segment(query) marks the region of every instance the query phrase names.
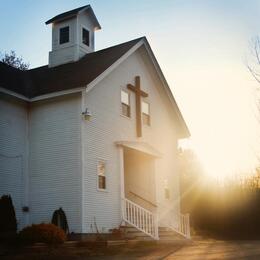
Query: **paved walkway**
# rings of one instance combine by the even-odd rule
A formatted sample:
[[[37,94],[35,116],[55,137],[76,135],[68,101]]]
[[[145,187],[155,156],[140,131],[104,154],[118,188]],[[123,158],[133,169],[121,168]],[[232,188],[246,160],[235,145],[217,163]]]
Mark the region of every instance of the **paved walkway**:
[[[16,253],[5,255],[0,255],[0,259],[17,260],[37,259],[52,260],[58,259],[61,260],[107,260],[136,260],[134,259],[143,260],[210,260],[215,259],[219,260],[226,259],[242,260],[240,259],[253,260],[260,260],[260,241],[233,241],[201,240],[197,240],[190,244],[185,246],[165,244],[153,245],[133,245],[129,247],[122,246],[120,247],[112,247],[104,250],[101,249],[90,254],[90,251],[83,247],[75,248],[61,248],[53,251],[52,253],[44,251],[40,252],[25,251],[24,253]]]
[[[174,260],[206,260],[211,259],[209,260],[216,259],[237,259],[235,260],[244,259],[250,259],[260,260],[260,241],[227,241],[205,240],[195,241],[192,245],[185,246],[178,250],[174,253],[167,256],[160,258],[169,260],[173,259]]]

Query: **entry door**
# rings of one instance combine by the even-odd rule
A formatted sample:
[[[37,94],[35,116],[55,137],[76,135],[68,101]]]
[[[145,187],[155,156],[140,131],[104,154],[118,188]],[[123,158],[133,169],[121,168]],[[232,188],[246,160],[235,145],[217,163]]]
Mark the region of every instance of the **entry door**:
[[[155,173],[155,168],[154,157],[148,155],[142,152],[132,149],[126,148],[124,154],[125,188],[126,197],[141,206],[149,210],[154,210],[154,206],[152,206],[156,204],[156,196]]]

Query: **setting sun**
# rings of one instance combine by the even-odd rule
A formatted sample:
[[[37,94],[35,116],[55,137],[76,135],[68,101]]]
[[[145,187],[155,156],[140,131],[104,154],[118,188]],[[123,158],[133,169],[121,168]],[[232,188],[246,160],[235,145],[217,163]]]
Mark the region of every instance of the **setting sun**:
[[[255,83],[243,64],[235,66],[232,66],[232,70],[227,68],[217,70],[216,64],[212,64],[212,71],[208,70],[205,76],[196,70],[197,80],[200,75],[203,77],[200,87],[189,90],[190,102],[193,109],[187,106],[186,118],[191,122],[189,126],[192,132],[191,138],[180,142],[180,146],[188,147],[196,152],[204,167],[207,174],[213,177],[222,179],[226,177],[231,177],[235,175],[248,173],[253,171],[257,164],[257,153],[258,145],[255,141],[257,137],[259,127],[255,115],[255,106],[254,87]],[[192,101],[192,97],[197,97],[193,100]],[[215,75],[216,70],[219,73]],[[196,120],[191,119],[196,118]]]

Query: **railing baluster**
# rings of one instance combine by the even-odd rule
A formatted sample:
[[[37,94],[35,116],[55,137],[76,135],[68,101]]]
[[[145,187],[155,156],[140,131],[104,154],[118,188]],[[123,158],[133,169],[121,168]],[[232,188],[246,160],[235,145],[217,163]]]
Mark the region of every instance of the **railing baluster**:
[[[149,234],[149,214],[147,214],[147,231]]]
[[[137,227],[136,214],[137,208],[134,206],[134,222]]]
[[[157,217],[155,220],[155,214],[147,210],[125,198],[122,200],[124,200],[122,204],[123,208],[123,212],[126,212],[123,215],[124,220],[128,223],[131,224],[141,231],[149,235],[155,239],[158,239],[158,228]]]
[[[138,226],[141,227],[141,220],[140,222],[141,211],[139,207],[138,212]]]
[[[133,205],[131,205],[132,209],[132,221],[134,224],[135,219],[134,221],[135,209]]]
[[[181,231],[183,234],[183,229],[184,221],[183,223],[183,218],[182,216],[182,220],[181,224],[182,223],[181,227]]]
[[[146,212],[143,212],[143,229],[146,230]]]
[[[145,213],[146,217],[146,226],[145,229],[147,233],[148,231],[148,227],[149,225],[148,220],[148,216],[147,212]]]
[[[150,232],[150,228],[149,217],[150,217],[148,213],[147,218],[147,232],[149,233]]]
[[[138,219],[139,209],[140,208],[136,207],[136,226],[140,227],[139,226],[139,222]]]
[[[155,218],[151,217],[151,232],[154,236],[154,219]]]
[[[183,232],[185,235],[185,218],[183,216]]]
[[[127,209],[127,219],[129,219],[130,215],[129,203],[126,201]]]
[[[185,233],[187,236],[187,216],[185,214]]]
[[[142,211],[142,227],[144,230],[144,213]]]
[[[129,202],[130,210],[130,221],[132,222],[133,209],[131,204]]]
[[[142,223],[141,220],[142,212],[140,207],[139,210],[139,215],[138,216],[140,229],[142,227]]]

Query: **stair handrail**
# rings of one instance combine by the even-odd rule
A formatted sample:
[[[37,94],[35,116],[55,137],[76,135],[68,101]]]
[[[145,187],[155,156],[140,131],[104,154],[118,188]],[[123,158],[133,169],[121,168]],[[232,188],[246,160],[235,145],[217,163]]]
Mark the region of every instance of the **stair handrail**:
[[[152,202],[148,200],[136,193],[132,191],[129,191],[129,193],[130,193],[137,197],[141,199],[147,203],[151,205],[156,208],[159,207],[157,205]]]
[[[190,225],[189,214],[181,214],[180,212],[179,217],[179,223],[177,228],[173,226],[172,225],[168,226],[170,228],[181,235],[188,239],[192,238],[191,237],[190,232]]]
[[[158,231],[158,218],[157,213],[153,213],[137,204],[126,198],[122,198],[123,220],[127,223],[133,226],[142,232],[156,240],[160,239],[159,238]]]

